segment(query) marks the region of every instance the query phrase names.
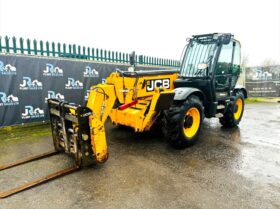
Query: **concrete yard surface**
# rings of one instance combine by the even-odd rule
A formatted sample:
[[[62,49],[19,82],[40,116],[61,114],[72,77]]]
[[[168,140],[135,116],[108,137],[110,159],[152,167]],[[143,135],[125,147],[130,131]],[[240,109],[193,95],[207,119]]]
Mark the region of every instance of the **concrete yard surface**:
[[[96,208],[100,209],[139,208],[148,208],[155,209],[159,208],[222,209],[240,209],[247,208],[280,209],[280,103],[257,103],[246,105],[243,119],[238,128],[230,129],[222,128],[217,119],[205,119],[199,141],[193,146],[183,150],[177,150],[169,146],[161,133],[156,131],[137,134],[130,128],[114,127],[109,121],[106,125],[106,129],[110,155],[108,160],[105,164],[92,166],[25,191],[4,199],[0,199],[0,209],[69,209]],[[34,154],[38,154],[53,149],[49,125],[33,127],[27,127],[22,130],[2,131],[0,137],[0,165]],[[0,172],[0,190],[2,191],[30,180],[69,166],[73,163],[72,159],[64,153],[6,170]]]

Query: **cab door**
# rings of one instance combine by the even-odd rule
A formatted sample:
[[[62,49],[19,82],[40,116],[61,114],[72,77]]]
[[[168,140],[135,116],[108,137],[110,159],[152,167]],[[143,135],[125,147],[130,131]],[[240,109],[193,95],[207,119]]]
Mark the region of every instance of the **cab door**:
[[[232,79],[232,66],[233,54],[235,42],[231,41],[229,44],[225,45],[222,46],[220,52],[215,68],[215,76],[214,80],[215,90],[216,100],[221,100],[229,98],[230,94],[231,85]]]

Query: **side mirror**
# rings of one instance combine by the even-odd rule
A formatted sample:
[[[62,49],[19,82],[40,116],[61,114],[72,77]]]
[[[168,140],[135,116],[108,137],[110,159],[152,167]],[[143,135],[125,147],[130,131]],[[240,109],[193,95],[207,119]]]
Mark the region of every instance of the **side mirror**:
[[[129,56],[129,61],[131,66],[135,66],[135,51],[133,51]]]

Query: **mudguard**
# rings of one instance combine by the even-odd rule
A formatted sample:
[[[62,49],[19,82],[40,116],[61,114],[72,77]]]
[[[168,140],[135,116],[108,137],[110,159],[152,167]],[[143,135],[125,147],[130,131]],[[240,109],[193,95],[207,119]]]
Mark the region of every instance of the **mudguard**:
[[[205,97],[204,93],[200,90],[196,88],[188,87],[178,87],[180,88],[175,88],[174,91],[175,93],[174,100],[176,100],[180,101],[185,100],[192,94],[194,94],[200,97],[200,100],[201,98],[203,102],[205,101]]]
[[[249,96],[247,96],[247,91],[244,86],[238,85],[236,85],[233,91],[235,92],[238,91],[242,91],[243,94],[245,99]]]

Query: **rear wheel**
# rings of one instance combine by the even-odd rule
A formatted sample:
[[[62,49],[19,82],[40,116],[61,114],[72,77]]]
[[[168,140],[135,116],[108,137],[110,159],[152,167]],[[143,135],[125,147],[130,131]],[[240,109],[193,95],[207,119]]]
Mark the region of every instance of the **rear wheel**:
[[[169,110],[165,111],[163,121],[163,130],[168,140],[171,145],[177,148],[183,148],[189,146],[193,144],[197,141],[201,126],[204,116],[203,106],[201,100],[196,96],[190,96],[186,101],[182,103],[177,105],[173,105]]]
[[[244,97],[242,93],[240,92],[236,93],[231,99],[231,101],[223,117],[219,119],[220,122],[223,126],[228,127],[235,127],[238,125],[242,118],[244,109]]]

